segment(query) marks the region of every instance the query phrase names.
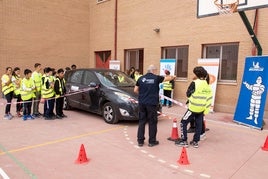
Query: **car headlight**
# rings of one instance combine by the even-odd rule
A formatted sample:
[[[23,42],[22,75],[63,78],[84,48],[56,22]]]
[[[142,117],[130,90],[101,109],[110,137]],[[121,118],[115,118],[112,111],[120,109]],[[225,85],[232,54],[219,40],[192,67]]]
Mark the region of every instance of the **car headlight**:
[[[114,93],[120,98],[120,99],[124,101],[128,101],[133,103],[137,103],[137,101],[128,95],[123,93],[117,92]]]

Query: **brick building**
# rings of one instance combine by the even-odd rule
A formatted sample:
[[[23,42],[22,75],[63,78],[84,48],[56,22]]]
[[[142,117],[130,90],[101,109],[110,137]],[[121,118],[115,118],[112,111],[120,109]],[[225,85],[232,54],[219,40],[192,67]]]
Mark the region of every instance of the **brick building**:
[[[33,64],[39,61],[43,66],[49,66],[57,68],[69,66],[75,64],[79,67],[108,67],[108,60],[120,60],[121,70],[126,71],[132,66],[138,68],[142,73],[146,73],[146,67],[150,64],[159,65],[159,60],[163,58],[176,58],[178,63],[176,74],[177,78],[175,84],[174,98],[181,101],[186,101],[185,92],[193,77],[192,70],[197,64],[197,58],[220,57],[221,63],[216,95],[215,100],[215,111],[234,112],[239,93],[244,67],[245,57],[252,56],[253,42],[238,13],[226,16],[212,16],[204,18],[197,18],[197,1],[159,0],[130,0],[55,0],[51,1],[45,0],[0,0],[0,64],[3,72],[6,66],[34,69]],[[262,8],[258,10],[257,36],[263,50],[263,55],[268,55],[268,8]],[[255,24],[256,10],[249,10],[245,12],[251,24]],[[267,116],[268,106],[266,101],[266,111],[265,116]]]

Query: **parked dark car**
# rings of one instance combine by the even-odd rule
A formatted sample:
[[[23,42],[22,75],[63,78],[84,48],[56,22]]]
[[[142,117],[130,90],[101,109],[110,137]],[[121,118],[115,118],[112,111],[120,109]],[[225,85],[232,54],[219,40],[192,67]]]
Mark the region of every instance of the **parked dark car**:
[[[67,71],[65,75],[66,83],[66,87],[67,95],[66,93],[65,108],[67,109],[76,108],[98,114],[103,116],[105,122],[112,124],[116,123],[120,120],[138,120],[138,106],[137,101],[138,95],[133,92],[134,88],[136,82],[131,78],[124,73],[120,71],[108,69],[99,69],[90,68],[86,69],[79,69],[75,70]]]

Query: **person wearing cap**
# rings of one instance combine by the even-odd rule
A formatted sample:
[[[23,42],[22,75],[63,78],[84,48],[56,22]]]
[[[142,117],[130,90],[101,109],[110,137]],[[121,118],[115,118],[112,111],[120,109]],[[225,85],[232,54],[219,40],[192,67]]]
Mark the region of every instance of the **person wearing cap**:
[[[191,94],[188,98],[188,108],[186,112],[182,118],[180,123],[181,131],[181,140],[177,141],[175,141],[175,145],[181,146],[184,147],[188,147],[187,134],[187,126],[190,122],[195,120],[196,130],[195,128],[195,133],[193,137],[193,139],[190,143],[193,147],[197,148],[199,147],[198,143],[200,139],[200,135],[202,131],[202,123],[204,116],[204,115],[209,113],[212,100],[212,90],[208,83],[207,83],[206,79],[208,75],[207,71],[202,67],[198,66],[194,68],[193,73],[195,74],[196,78],[191,84],[187,91]]]
[[[163,82],[163,88],[164,96],[171,98],[171,95],[174,88],[174,80],[169,81]],[[171,101],[166,99],[167,98],[164,98],[164,102],[163,106],[167,106],[167,104],[170,109],[171,106]],[[165,70],[166,77],[167,76],[171,75],[170,74],[170,71],[169,70]]]
[[[163,82],[163,81],[167,81],[174,80],[175,77],[173,76],[164,77],[156,74],[157,73],[157,69],[154,65],[150,65],[148,68],[148,72],[144,75],[139,78],[134,88],[134,92],[138,94],[139,112],[139,124],[137,134],[137,138],[138,146],[141,146],[140,147],[144,145],[145,135],[145,126],[148,121],[149,125],[149,138],[148,143],[149,141],[148,147],[152,147],[159,144],[159,141],[156,140],[157,128],[157,121],[158,123],[157,114],[157,107],[159,103],[159,84]]]

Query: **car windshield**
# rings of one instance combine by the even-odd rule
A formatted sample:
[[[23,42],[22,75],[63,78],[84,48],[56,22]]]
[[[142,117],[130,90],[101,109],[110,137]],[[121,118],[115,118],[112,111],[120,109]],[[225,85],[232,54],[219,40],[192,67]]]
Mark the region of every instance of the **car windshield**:
[[[136,82],[131,78],[124,73],[120,71],[101,71],[103,72],[98,72],[96,73],[98,77],[102,84],[103,84],[110,87],[118,87],[131,86],[135,86]]]

